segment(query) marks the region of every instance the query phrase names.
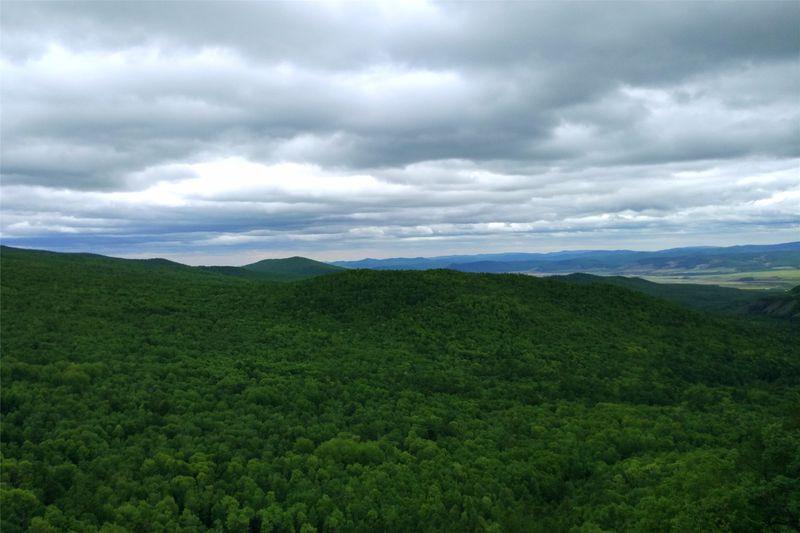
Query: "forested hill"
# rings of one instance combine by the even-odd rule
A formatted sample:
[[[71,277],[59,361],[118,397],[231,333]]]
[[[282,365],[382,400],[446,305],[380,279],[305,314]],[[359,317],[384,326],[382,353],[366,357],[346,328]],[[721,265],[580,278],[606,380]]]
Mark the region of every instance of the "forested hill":
[[[800,333],[790,323],[754,323],[692,311],[622,287],[511,275],[470,274],[451,271],[347,271],[284,285],[194,269],[86,256],[4,251],[0,256],[2,456],[2,531],[66,531],[569,531],[787,531],[800,527]]]
[[[28,250],[4,246],[0,246],[0,255],[11,261],[15,261],[20,257],[36,256],[43,261],[57,260],[66,268],[81,267],[88,265],[96,266],[113,264],[113,268],[123,271],[145,267],[158,269],[161,275],[167,270],[188,275],[192,273],[221,275],[266,281],[289,282],[342,271],[344,268],[302,257],[294,257],[279,259],[268,259],[243,266],[189,266],[162,258],[142,259],[128,259],[108,257],[96,254],[78,253],[59,253],[41,250]]]
[[[748,307],[749,312],[761,314],[773,317],[786,318],[800,320],[800,286],[797,286],[792,289],[782,294],[774,295],[769,295],[754,302]]]
[[[709,311],[741,314],[760,315],[796,319],[800,318],[800,285],[791,291],[746,289],[739,289],[708,284],[668,283],[657,283],[634,277],[612,276],[601,276],[580,273],[563,276],[562,279],[576,283],[605,283],[627,288],[677,303],[686,307]]]
[[[247,270],[260,273],[273,275],[277,278],[283,278],[287,280],[303,279],[343,271],[343,267],[336,266],[302,257],[293,257],[282,259],[267,259],[241,267]]]

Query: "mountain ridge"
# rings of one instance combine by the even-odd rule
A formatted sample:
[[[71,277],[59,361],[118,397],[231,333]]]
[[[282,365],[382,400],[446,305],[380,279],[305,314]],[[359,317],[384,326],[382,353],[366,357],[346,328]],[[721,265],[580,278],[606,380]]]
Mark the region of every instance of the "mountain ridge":
[[[70,260],[79,261],[84,258],[92,261],[105,260],[120,262],[126,262],[131,265],[137,264],[158,269],[169,269],[190,271],[241,278],[280,282],[288,282],[338,272],[343,268],[299,256],[285,258],[267,259],[242,266],[223,266],[205,265],[193,266],[158,257],[150,258],[123,258],[91,253],[77,252],[57,252],[46,250],[27,249],[0,245],[0,255],[26,253],[47,257],[51,254],[56,254]]]
[[[416,269],[449,267],[465,264],[488,261],[516,263],[521,261],[542,262],[553,262],[567,259],[592,257],[605,259],[612,258],[625,260],[640,259],[651,257],[678,256],[696,253],[707,255],[723,255],[743,253],[776,252],[800,252],[800,241],[763,245],[738,245],[725,247],[707,246],[679,247],[653,251],[641,251],[624,249],[606,250],[567,250],[552,252],[513,252],[482,254],[451,255],[424,257],[400,257],[380,259],[369,258],[349,261],[332,261],[330,264],[352,268],[366,268],[387,269],[400,268]]]
[[[330,274],[344,270],[344,268],[326,263],[299,256],[293,256],[288,258],[276,259],[266,259],[253,263],[245,265],[241,268],[254,272],[270,274],[277,277],[284,277],[288,280],[295,280],[322,275]]]

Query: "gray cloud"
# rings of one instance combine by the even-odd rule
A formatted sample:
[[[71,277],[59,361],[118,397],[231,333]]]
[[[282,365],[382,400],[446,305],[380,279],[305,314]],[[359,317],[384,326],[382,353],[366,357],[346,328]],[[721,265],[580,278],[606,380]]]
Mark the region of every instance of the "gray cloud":
[[[2,11],[2,234],[9,244],[110,248],[123,245],[133,253],[155,250],[186,254],[193,250],[286,250],[311,244],[334,255],[375,248],[421,249],[541,246],[540,236],[556,236],[568,245],[607,239],[609,246],[667,227],[708,243],[735,230],[754,239],[796,231],[800,222],[800,62],[800,5],[794,2],[636,4],[628,3],[401,4],[6,2]]]

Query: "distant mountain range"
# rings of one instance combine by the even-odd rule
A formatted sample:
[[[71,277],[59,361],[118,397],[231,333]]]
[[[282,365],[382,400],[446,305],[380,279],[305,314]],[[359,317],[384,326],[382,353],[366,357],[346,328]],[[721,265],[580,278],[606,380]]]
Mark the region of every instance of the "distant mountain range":
[[[506,253],[407,258],[365,259],[358,261],[339,261],[332,264],[347,268],[418,270],[444,268],[468,272],[565,274],[576,272],[588,272],[602,274],[633,275],[672,272],[688,273],[695,271],[740,272],[781,268],[800,268],[800,242],[769,245],[752,245],[725,247],[687,247],[648,252],[625,250],[586,250],[545,253]]]
[[[238,277],[271,281],[286,282],[295,281],[338,272],[346,270],[342,267],[333,265],[303,257],[295,256],[294,257],[275,259],[267,259],[239,267],[233,266],[213,266],[185,267],[212,273]],[[173,264],[180,265],[178,262]]]
[[[21,259],[46,262],[57,261],[65,268],[89,268],[114,269],[120,272],[151,272],[155,275],[173,274],[211,280],[223,277],[270,282],[291,282],[353,270],[301,257],[267,259],[243,266],[190,266],[162,258],[142,259],[122,259],[87,253],[61,253],[37,250],[29,250],[0,246],[0,256],[4,261]],[[656,283],[637,277],[580,273],[561,274],[555,273],[552,278],[579,284],[602,284],[619,286],[698,310],[743,315],[758,315],[779,318],[800,318],[800,285],[791,290],[745,290],[708,284],[686,283]],[[745,246],[730,248],[687,248],[658,252],[609,251],[559,252],[551,254],[493,254],[504,257],[508,261],[477,261],[461,263],[448,263],[450,270],[481,272],[480,268],[488,264],[497,269],[504,265],[513,273],[520,264],[529,265],[531,260],[513,260],[522,256],[542,256],[547,265],[580,264],[585,266],[593,264],[609,265],[618,260],[620,265],[626,265],[621,260],[636,255],[646,255],[636,260],[635,265],[659,264],[657,260],[669,259],[670,264],[693,265],[702,258],[711,265],[717,259],[724,259],[727,264],[744,264],[760,257],[761,265],[779,263],[774,259],[768,262],[765,258],[784,257],[797,247],[797,242],[766,247]],[[373,262],[382,261],[384,266],[398,260],[407,266],[412,261],[428,261],[425,265],[442,265],[441,258],[393,260],[364,260]],[[486,256],[451,256],[446,259],[482,257]],[[772,251],[754,251],[753,248],[772,248]],[[395,270],[420,270],[421,268],[395,268]],[[383,266],[371,268],[377,270],[393,269]],[[694,250],[698,253],[693,256],[686,250]],[[725,253],[737,249],[739,254]],[[702,275],[692,279],[703,280]]]
[[[0,246],[0,253],[4,256],[21,254],[41,257],[43,260],[57,256],[62,259],[67,259],[77,263],[84,262],[90,263],[112,261],[129,265],[141,265],[148,266],[158,269],[166,269],[202,273],[268,281],[286,282],[299,280],[339,272],[345,270],[344,268],[302,257],[294,257],[278,259],[267,259],[239,267],[235,266],[190,266],[162,258],[140,259],[122,259],[87,253],[61,253],[39,250],[27,250],[4,246]]]

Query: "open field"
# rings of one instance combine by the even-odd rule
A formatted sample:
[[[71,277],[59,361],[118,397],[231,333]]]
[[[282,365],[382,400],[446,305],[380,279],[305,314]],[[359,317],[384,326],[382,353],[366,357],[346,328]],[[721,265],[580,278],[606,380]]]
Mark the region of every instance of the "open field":
[[[650,281],[661,283],[679,283],[708,284],[745,289],[778,289],[787,290],[800,284],[800,269],[777,269],[768,270],[728,273],[711,272],[707,273],[683,273],[652,275],[642,275],[641,277]]]

